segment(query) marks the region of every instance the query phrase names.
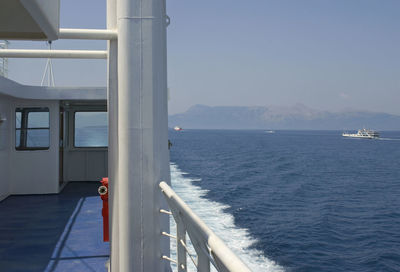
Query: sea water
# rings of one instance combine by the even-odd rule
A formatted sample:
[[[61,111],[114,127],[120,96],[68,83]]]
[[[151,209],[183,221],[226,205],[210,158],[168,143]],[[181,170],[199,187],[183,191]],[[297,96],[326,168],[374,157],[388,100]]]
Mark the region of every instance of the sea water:
[[[180,132],[170,131],[169,136],[172,143],[171,152],[171,176],[173,188],[216,234],[255,271],[400,271],[400,132],[381,132],[381,139],[355,139],[342,137],[340,131],[277,131],[271,134],[261,130],[248,131],[208,130],[185,130]]]

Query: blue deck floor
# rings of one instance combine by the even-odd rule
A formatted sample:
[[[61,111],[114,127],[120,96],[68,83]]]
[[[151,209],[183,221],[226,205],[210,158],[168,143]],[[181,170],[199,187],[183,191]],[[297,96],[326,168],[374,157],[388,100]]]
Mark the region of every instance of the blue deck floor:
[[[19,271],[23,272],[32,271],[106,271],[105,264],[109,257],[109,243],[102,242],[102,224],[101,207],[102,203],[97,193],[98,182],[90,182],[69,183],[59,195],[45,195],[11,196],[0,202],[0,271]]]

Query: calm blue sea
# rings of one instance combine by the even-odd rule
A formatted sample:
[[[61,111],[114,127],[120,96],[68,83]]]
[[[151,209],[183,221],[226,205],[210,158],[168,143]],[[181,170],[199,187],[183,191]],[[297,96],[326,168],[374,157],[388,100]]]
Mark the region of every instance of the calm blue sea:
[[[256,271],[400,271],[400,132],[382,132],[379,140],[342,138],[340,131],[277,131],[273,134],[263,131],[185,130],[180,132],[170,131],[172,183],[174,188],[180,192],[192,208],[218,233],[225,233],[224,240],[237,252],[242,251],[241,256]]]

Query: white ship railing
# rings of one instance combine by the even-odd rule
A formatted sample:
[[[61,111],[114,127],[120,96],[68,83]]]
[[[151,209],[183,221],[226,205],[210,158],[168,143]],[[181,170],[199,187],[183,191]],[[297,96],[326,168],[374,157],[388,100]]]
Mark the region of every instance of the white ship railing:
[[[161,182],[159,186],[166,198],[168,204],[171,211],[159,210],[162,213],[173,215],[176,225],[177,232],[176,236],[164,232],[161,234],[177,240],[177,261],[163,255],[163,259],[176,263],[178,272],[187,271],[187,254],[196,267],[198,271],[210,272],[210,262],[218,271],[235,272],[242,272],[251,271],[225,244],[189,207],[170,187],[166,182]],[[190,253],[186,241],[186,232],[196,252],[197,257]]]

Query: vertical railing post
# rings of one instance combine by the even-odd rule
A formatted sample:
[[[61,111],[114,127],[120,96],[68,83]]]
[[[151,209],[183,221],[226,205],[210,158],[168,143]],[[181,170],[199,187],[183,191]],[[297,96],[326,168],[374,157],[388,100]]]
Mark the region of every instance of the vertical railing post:
[[[208,256],[201,251],[199,252],[197,252],[198,258],[198,271],[203,272],[209,272],[210,270],[210,262]]]
[[[209,258],[206,253],[202,250],[201,245],[197,244],[196,242],[192,241],[197,255],[197,271],[202,272],[209,272],[210,270],[210,262]]]
[[[177,236],[177,254],[178,268],[178,272],[186,272],[187,270],[187,259],[186,250],[182,244],[182,241],[185,245],[186,243],[186,229],[184,224],[180,217],[176,220]]]

